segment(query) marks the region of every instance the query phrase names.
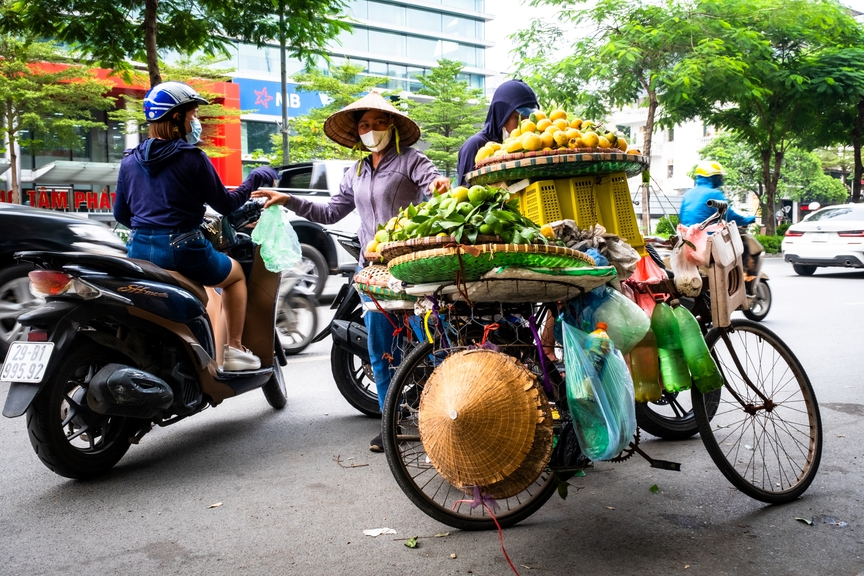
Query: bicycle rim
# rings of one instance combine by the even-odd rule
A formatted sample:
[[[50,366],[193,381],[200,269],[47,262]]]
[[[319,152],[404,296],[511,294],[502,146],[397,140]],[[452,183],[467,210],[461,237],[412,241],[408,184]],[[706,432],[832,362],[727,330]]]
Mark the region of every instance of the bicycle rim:
[[[764,326],[748,320],[733,319],[730,328],[713,328],[705,338],[726,382],[717,400],[693,390],[693,407],[700,434],[711,457],[730,482],[750,497],[769,503],[784,503],[798,498],[813,481],[821,458],[822,440],[821,420],[815,396],[805,371],[793,353],[783,341]],[[707,417],[711,410],[715,412],[713,418]]]

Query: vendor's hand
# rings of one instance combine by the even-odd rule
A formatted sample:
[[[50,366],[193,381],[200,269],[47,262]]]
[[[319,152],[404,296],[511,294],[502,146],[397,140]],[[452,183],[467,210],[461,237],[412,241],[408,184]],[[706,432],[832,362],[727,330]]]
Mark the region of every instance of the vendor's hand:
[[[262,188],[254,191],[250,194],[252,198],[265,198],[266,200],[264,206],[265,209],[275,205],[283,205],[291,198],[290,194],[284,193],[269,189]]]
[[[448,191],[451,188],[449,179],[443,176],[437,178],[431,182],[429,186],[430,190],[438,194]]]

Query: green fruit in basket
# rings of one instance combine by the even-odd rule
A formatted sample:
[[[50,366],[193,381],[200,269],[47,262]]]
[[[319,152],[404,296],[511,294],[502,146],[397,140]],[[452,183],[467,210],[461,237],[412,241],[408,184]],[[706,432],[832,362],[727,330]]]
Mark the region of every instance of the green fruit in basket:
[[[385,230],[380,230],[374,236],[375,240],[379,242],[379,243],[383,243],[388,242],[390,238],[390,234]]]
[[[460,186],[453,189],[450,193],[451,197],[455,199],[458,203],[466,202],[469,197],[469,189],[463,186]]]
[[[430,210],[426,208],[425,208],[418,210],[417,215],[422,216],[429,216],[430,214]]]
[[[485,186],[476,185],[471,187],[468,191],[467,196],[472,205],[477,206],[488,198],[489,192]]]
[[[409,235],[409,236],[417,229],[420,224],[416,222],[410,221],[404,226],[404,229],[405,233]]]
[[[468,215],[475,207],[469,202],[462,202],[457,205],[457,212],[463,215]]]
[[[479,226],[478,230],[480,234],[485,235],[489,235],[493,234],[493,230],[491,225],[484,223]]]

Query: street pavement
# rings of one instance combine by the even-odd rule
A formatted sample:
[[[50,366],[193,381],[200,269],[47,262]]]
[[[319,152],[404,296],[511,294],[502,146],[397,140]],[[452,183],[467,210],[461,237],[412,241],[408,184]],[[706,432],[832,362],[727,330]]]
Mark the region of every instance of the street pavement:
[[[107,476],[91,482],[72,481],[54,475],[40,463],[29,444],[24,419],[0,419],[0,575],[61,574],[206,574],[210,576],[246,574],[363,575],[511,575],[495,532],[463,532],[438,523],[413,506],[394,481],[383,454],[369,453],[368,442],[378,431],[379,421],[358,415],[340,396],[330,375],[329,341],[311,346],[285,368],[289,391],[288,407],[274,412],[257,390],[167,428],[156,429],[135,446]],[[804,497],[787,505],[767,506],[736,491],[713,465],[698,436],[680,443],[643,438],[642,448],[654,457],[683,463],[680,473],[653,469],[639,456],[621,464],[599,463],[583,477],[573,479],[566,502],[556,496],[522,524],[503,530],[504,546],[519,573],[549,575],[604,574],[803,575],[864,575],[864,353],[864,272],[820,270],[814,277],[797,277],[781,259],[769,259],[765,266],[775,299],[765,324],[788,343],[806,368],[820,404],[825,438],[820,472]],[[393,527],[397,535],[364,537],[363,529]],[[420,535],[418,548],[406,548],[403,539]],[[341,280],[333,278],[326,292],[333,293]],[[319,309],[321,323],[332,313],[325,307]]]

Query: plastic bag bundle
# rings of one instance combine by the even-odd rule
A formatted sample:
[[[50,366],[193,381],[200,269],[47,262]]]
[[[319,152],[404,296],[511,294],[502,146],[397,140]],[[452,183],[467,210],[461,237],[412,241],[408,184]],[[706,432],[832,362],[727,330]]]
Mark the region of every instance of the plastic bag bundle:
[[[697,266],[709,266],[711,252],[708,242],[709,235],[722,227],[717,224],[712,225],[700,230],[700,224],[695,224],[688,227],[679,223],[676,230],[679,237],[685,241],[682,251],[688,260]]]
[[[686,250],[691,250],[686,242],[681,241],[675,247],[670,258],[671,265],[674,276],[674,283],[679,292],[685,296],[694,297],[700,293],[702,288],[702,281],[696,264],[686,256]]]
[[[605,297],[600,305],[593,312],[593,323],[604,322],[608,325],[607,333],[619,351],[623,354],[628,354],[644,337],[650,327],[650,319],[644,311],[634,302],[616,290],[606,287],[605,292]]]
[[[630,442],[636,429],[634,389],[629,371],[621,353],[614,348],[606,354],[602,377],[598,377],[595,366],[585,349],[590,336],[565,322],[563,326],[563,338],[566,375],[567,399],[578,440],[584,454],[593,460],[608,460],[620,453]]]
[[[267,269],[272,272],[280,272],[292,269],[301,259],[302,253],[297,235],[290,223],[288,213],[277,206],[272,206],[263,211],[251,235],[253,242],[260,245],[260,254]]]

